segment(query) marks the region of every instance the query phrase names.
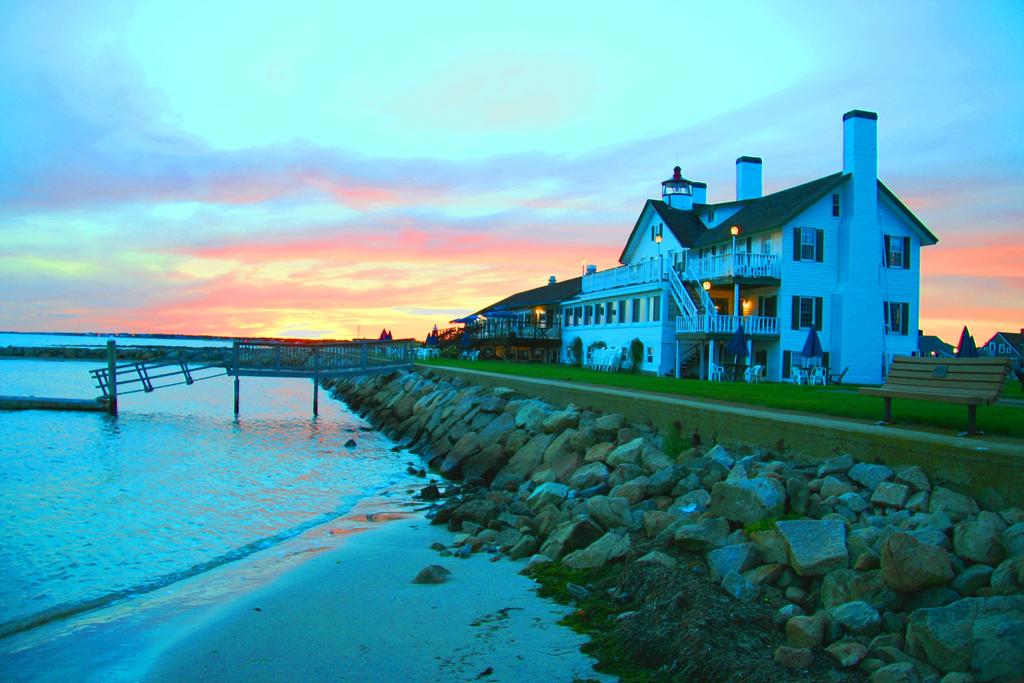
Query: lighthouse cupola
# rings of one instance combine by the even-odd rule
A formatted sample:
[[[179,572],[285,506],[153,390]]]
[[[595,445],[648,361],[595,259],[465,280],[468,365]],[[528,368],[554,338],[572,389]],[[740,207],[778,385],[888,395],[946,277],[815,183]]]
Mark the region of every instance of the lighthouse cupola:
[[[682,177],[680,167],[676,166],[673,170],[673,177],[662,182],[662,198],[670,207],[682,210],[692,210],[694,201],[693,193],[694,187],[692,182]]]

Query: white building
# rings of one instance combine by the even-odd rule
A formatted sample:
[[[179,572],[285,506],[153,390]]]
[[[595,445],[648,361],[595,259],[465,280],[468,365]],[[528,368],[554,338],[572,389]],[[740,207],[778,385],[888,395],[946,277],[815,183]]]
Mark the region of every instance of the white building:
[[[893,356],[918,352],[920,247],[937,243],[937,239],[877,177],[877,114],[856,110],[843,116],[843,166],[840,172],[762,197],[762,161],[744,156],[736,161],[736,200],[707,205],[707,184],[686,180],[677,166],[672,178],[662,183],[662,200],[647,200],[620,256],[621,267],[584,275],[579,296],[561,302],[562,354],[578,336],[585,350],[598,342],[624,350],[635,337],[644,344],[643,371],[680,375],[730,361],[723,348],[740,323],[752,338],[750,363],[764,365],[767,380],[788,379],[792,365],[804,362],[801,353],[810,327],[816,328],[825,354],[822,362],[836,374],[849,367],[845,382],[879,384]]]

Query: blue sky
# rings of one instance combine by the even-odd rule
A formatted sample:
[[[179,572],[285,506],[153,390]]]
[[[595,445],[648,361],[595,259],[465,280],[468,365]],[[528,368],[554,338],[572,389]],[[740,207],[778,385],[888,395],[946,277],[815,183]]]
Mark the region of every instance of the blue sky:
[[[763,157],[766,192],[832,173],[841,167],[841,114],[855,107],[879,112],[879,175],[941,239],[923,254],[922,327],[950,338],[968,321],[979,337],[1024,325],[1022,312],[1024,111],[1024,4],[1018,2],[654,3],[513,3],[503,7],[480,3],[256,3],[0,2],[0,275],[2,328],[349,336],[386,326],[410,337],[513,292],[576,274],[581,260],[612,267],[639,210],[677,163],[690,178],[708,181],[711,202],[734,198],[734,158],[746,154]]]

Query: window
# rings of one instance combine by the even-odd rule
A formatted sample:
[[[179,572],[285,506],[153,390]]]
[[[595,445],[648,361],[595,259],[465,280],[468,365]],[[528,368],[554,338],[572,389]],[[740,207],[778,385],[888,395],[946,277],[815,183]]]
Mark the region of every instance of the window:
[[[762,254],[772,254],[772,242],[770,236],[763,236],[761,243],[761,250]]]
[[[604,305],[599,303],[595,305],[595,315],[594,324],[598,325],[602,324]]]
[[[653,363],[654,359],[654,352],[653,347],[646,347],[646,359],[648,364]]]
[[[573,324],[578,327],[581,323],[581,319],[582,307],[578,306],[574,308],[574,320]]]
[[[794,246],[793,259],[796,261],[810,261],[823,262],[824,231],[819,229],[803,228],[793,228],[793,234]]]
[[[564,309],[564,319],[563,326],[567,327],[571,326],[572,322],[571,309]]]
[[[791,329],[795,330],[813,327],[818,331],[822,331],[823,313],[823,297],[812,297],[792,296]]]
[[[638,298],[633,298],[631,306],[631,321],[635,323],[640,322],[641,318],[641,300]]]
[[[910,265],[910,241],[908,237],[884,235],[884,252],[885,266],[891,268],[896,268],[909,269]]]
[[[840,194],[832,194],[832,217],[840,217]]]
[[[608,301],[605,305],[605,312],[606,324],[613,324],[615,321],[615,307],[614,302]]]
[[[627,322],[627,300],[619,300],[618,305],[618,320],[621,324]]]
[[[593,318],[593,305],[586,305],[584,308],[584,325],[591,325]]]
[[[656,322],[660,321],[661,317],[660,313],[661,297],[659,296],[654,296],[649,298],[650,309],[649,310],[648,320]]]
[[[886,331],[889,334],[906,336],[908,332],[909,304],[900,302],[883,302],[883,312],[885,321]]]

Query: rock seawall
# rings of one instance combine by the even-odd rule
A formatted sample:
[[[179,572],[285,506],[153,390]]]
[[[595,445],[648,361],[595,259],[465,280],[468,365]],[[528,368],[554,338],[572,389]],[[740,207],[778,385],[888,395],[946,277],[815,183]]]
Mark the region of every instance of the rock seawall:
[[[659,667],[672,680],[816,680],[825,674],[834,680],[915,681],[1013,681],[1024,669],[1024,510],[981,511],[973,498],[933,484],[918,466],[897,470],[839,455],[819,465],[780,460],[764,449],[732,453],[720,446],[683,448],[677,435],[663,435],[618,415],[554,406],[501,387],[487,388],[437,376],[428,371],[331,382],[334,393],[401,445],[421,454],[435,471],[464,483],[460,494],[441,501],[432,517],[457,533],[455,555],[483,551],[529,561],[528,567],[555,561],[571,569],[588,570],[619,563],[627,567],[619,594],[626,606],[615,629],[649,666]],[[682,621],[705,620],[705,653],[689,644],[703,632],[688,633]],[[700,612],[686,612],[687,604],[700,605]]]

